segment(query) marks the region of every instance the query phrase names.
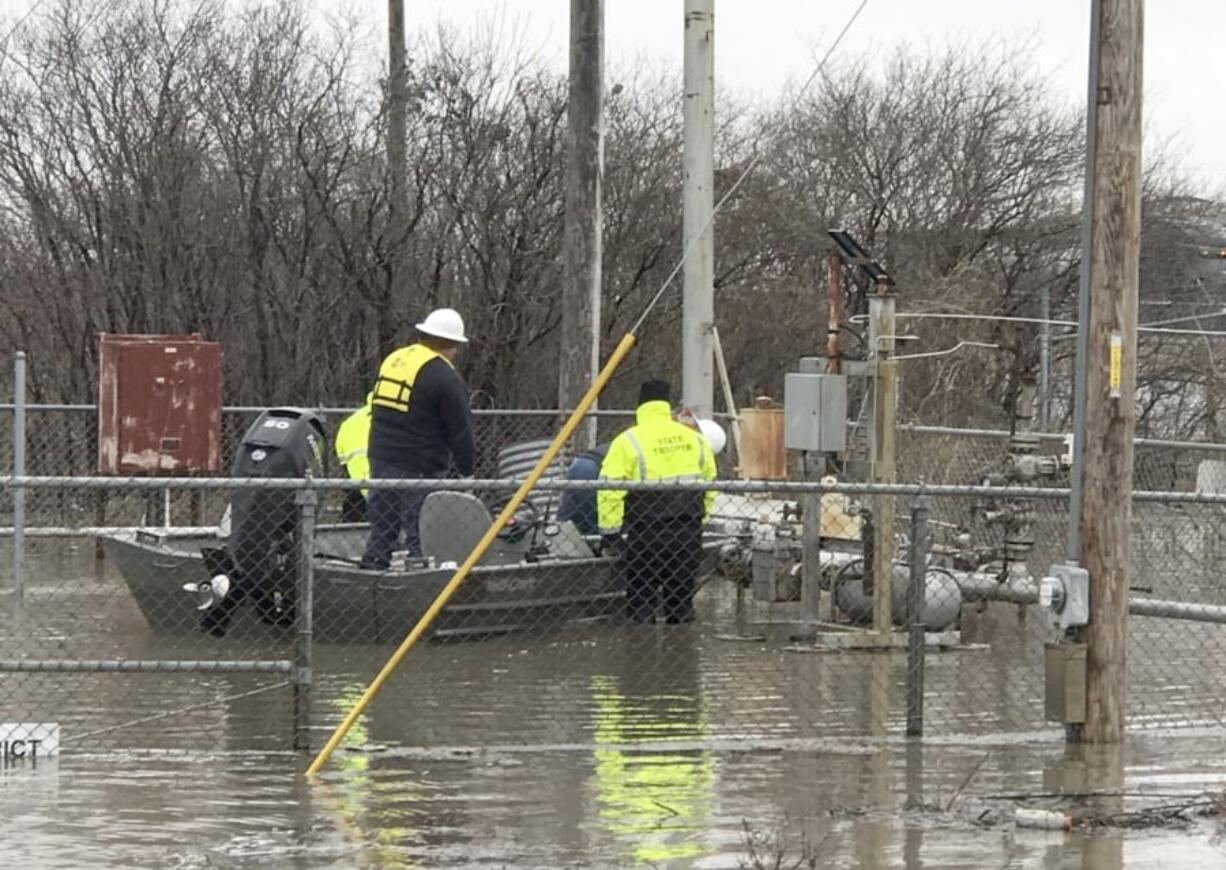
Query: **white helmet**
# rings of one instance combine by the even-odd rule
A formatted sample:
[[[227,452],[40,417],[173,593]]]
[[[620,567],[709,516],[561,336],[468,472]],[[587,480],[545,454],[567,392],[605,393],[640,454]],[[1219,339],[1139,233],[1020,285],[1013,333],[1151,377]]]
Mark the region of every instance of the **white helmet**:
[[[719,455],[726,445],[726,435],[723,427],[713,420],[707,419],[702,419],[698,421],[698,425],[701,432],[710,444],[715,455]]]
[[[467,343],[462,317],[456,310],[449,308],[441,308],[430,312],[423,321],[414,325],[418,331],[427,335],[459,343]]]

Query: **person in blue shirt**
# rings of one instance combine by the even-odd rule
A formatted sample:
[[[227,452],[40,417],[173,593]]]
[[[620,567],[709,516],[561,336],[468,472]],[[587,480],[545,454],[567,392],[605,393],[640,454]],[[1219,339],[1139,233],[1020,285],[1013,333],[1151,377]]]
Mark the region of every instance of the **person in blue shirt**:
[[[571,521],[583,535],[594,535],[599,533],[596,508],[597,490],[590,490],[570,490],[563,492],[559,507],[558,518],[560,522]],[[567,468],[566,480],[595,480],[599,478],[601,465],[610,445],[605,442],[576,456]]]

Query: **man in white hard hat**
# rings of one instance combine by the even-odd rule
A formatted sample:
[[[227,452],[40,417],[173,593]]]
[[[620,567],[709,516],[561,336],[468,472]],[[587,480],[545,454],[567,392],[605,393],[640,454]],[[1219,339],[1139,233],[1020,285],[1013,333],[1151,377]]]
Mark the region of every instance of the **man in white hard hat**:
[[[459,346],[467,342],[461,315],[452,308],[436,309],[415,326],[419,341],[394,351],[383,360],[373,389],[371,425],[368,449],[371,479],[445,478],[452,470],[464,477],[473,473],[475,451],[468,389],[453,364]],[[373,488],[369,495],[370,537],[362,563],[365,568],[386,569],[403,531],[406,548],[414,555],[421,555],[418,521],[427,490],[392,490]]]

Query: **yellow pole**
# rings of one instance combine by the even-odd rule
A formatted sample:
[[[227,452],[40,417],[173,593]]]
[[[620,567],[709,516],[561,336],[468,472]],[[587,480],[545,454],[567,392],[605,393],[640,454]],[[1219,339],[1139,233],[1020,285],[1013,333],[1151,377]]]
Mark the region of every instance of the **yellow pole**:
[[[334,732],[306,771],[308,778],[316,774],[375,695],[409,650],[429,626],[449,600],[542,475],[569,437],[635,341],[634,334],[626,332],[593,383],[540,458],[487,531],[377,675]]]

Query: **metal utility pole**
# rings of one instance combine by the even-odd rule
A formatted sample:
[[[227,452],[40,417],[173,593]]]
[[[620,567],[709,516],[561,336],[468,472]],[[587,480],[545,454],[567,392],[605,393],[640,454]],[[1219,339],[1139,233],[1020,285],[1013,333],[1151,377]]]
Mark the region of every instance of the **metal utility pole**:
[[[564,273],[558,407],[565,411],[575,408],[599,369],[601,292],[602,224],[601,185],[602,181],[604,120],[603,99],[604,0],[570,0],[570,54],[564,232]],[[590,415],[580,424],[577,435],[580,447],[589,448],[596,446],[596,418]]]
[[[1080,561],[1089,574],[1089,621],[1080,638],[1087,644],[1086,720],[1079,737],[1089,743],[1121,742],[1124,729],[1125,663],[1131,532],[1141,191],[1143,0],[1095,0],[1090,72],[1090,115],[1086,210],[1088,215],[1083,251],[1083,315],[1079,323],[1079,359],[1084,427],[1077,435],[1080,478],[1074,481],[1080,500],[1078,538],[1070,537],[1070,556],[1079,543]]]
[[[390,186],[389,195],[389,230],[388,237],[391,301],[397,305],[405,304],[404,252],[407,232],[406,197],[407,160],[406,153],[406,114],[407,92],[404,0],[388,0],[388,31],[387,138],[386,144]]]
[[[685,254],[683,277],[683,401],[700,417],[710,417],[713,410],[713,348],[711,330],[714,323],[713,280],[714,273],[713,212],[714,158],[714,101],[713,0],[685,0],[684,89],[684,150],[683,241]]]

